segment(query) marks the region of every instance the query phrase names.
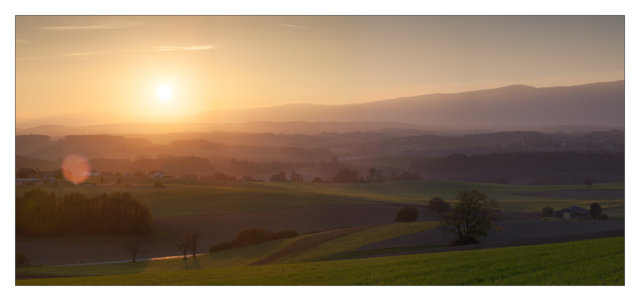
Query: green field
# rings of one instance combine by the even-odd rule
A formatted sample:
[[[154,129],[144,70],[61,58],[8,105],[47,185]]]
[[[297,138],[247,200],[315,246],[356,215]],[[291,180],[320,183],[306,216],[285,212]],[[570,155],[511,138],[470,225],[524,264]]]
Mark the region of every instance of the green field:
[[[149,206],[154,216],[197,215],[208,215],[268,211],[310,206],[354,204],[378,204],[367,199],[420,204],[426,204],[432,197],[439,197],[451,202],[460,190],[476,189],[499,201],[504,211],[540,211],[542,207],[549,206],[557,210],[571,206],[589,207],[593,200],[583,199],[565,199],[518,195],[524,193],[573,189],[603,189],[624,190],[624,183],[597,184],[590,188],[580,185],[536,186],[490,184],[443,181],[417,181],[359,184],[312,183],[308,182],[301,183],[257,182],[251,183],[188,179],[162,178],[123,178],[123,183],[135,185],[130,190],[132,195]],[[60,194],[79,192],[89,196],[117,191],[130,191],[122,185],[102,186],[38,186],[48,191]],[[624,200],[597,200],[603,208],[617,208],[617,215],[624,214]],[[158,193],[151,185],[156,182],[161,182],[166,186]],[[16,186],[16,193],[22,194],[32,188],[27,186]],[[112,183],[116,178],[107,178],[104,183]],[[89,182],[97,182],[98,178],[91,178]]]
[[[625,285],[624,238],[620,237],[554,244],[438,253],[349,260],[313,262],[290,264],[274,264],[259,266],[231,267],[208,269],[202,268],[201,259],[190,262],[198,269],[190,270],[114,275],[106,276],[16,280],[16,285]],[[188,267],[190,263],[182,263]]]

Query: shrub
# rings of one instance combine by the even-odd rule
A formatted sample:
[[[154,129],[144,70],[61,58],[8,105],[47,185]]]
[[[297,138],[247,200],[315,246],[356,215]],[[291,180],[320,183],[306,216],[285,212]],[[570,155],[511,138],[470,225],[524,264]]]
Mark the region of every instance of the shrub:
[[[16,252],[16,266],[27,266],[29,265],[28,260],[26,256],[23,252]]]
[[[601,214],[597,216],[596,220],[609,220],[608,216],[605,214]]]
[[[397,213],[395,218],[395,222],[416,222],[419,215],[417,208],[405,206],[405,208],[399,210]]]
[[[428,209],[435,212],[439,214],[443,212],[450,211],[452,207],[451,206],[451,205],[446,202],[442,199],[438,197],[435,197],[429,201]]]
[[[267,236],[267,240],[272,241],[270,240],[275,240],[289,238],[297,237],[298,233],[294,230],[284,229],[286,230],[282,230],[275,232],[269,233]]]
[[[244,229],[238,233],[234,241],[236,245],[243,246],[251,245],[260,243],[266,241],[266,228],[251,228],[249,229]]]
[[[602,213],[602,209],[599,203],[595,202],[591,204],[589,213],[592,218],[596,218],[597,217]]]
[[[219,243],[209,247],[209,252],[215,252],[230,249],[234,247],[232,243],[230,242],[222,242],[220,243]]]
[[[553,208],[549,207],[544,207],[541,212],[541,217],[553,217],[553,212],[554,212]]]
[[[267,231],[265,228],[252,228],[248,229],[244,229],[238,233],[235,239],[229,242],[222,242],[209,247],[209,252],[213,252],[246,246],[257,244],[268,241],[288,238],[297,237],[298,233],[294,230],[287,229],[274,232]]]

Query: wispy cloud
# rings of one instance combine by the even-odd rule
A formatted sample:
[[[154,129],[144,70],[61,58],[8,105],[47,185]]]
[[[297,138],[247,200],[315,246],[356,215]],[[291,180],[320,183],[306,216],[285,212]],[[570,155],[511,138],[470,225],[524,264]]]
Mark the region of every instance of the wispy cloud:
[[[106,54],[110,54],[118,52],[125,52],[148,51],[184,51],[201,50],[205,50],[212,49],[215,47],[212,45],[196,45],[192,46],[160,46],[152,48],[146,49],[135,49],[113,50],[109,51],[87,52],[81,52],[71,53],[64,56],[76,57],[81,56],[86,56]]]
[[[58,32],[61,31],[81,31],[94,30],[115,29],[126,28],[136,26],[143,24],[144,23],[136,23],[130,22],[122,23],[113,22],[109,23],[105,23],[89,25],[80,25],[58,26],[50,26],[40,27],[41,30]]]
[[[307,29],[319,31],[325,31],[325,30],[313,28],[300,26],[285,24],[279,24],[282,26],[297,28]]]
[[[165,46],[155,47],[154,49],[158,51],[173,51],[192,50],[203,50],[212,49],[215,47],[212,45],[197,45],[195,46]]]
[[[16,40],[16,44],[22,44],[29,43],[31,42],[27,40],[17,39]]]

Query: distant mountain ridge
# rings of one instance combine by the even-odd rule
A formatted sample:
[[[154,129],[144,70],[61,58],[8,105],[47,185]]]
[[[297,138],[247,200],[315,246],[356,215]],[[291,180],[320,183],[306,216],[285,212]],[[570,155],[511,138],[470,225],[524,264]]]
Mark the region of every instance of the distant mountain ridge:
[[[466,128],[494,128],[500,126],[556,126],[572,124],[579,125],[624,126],[625,80],[612,82],[599,83],[562,87],[538,88],[522,85],[513,85],[500,88],[448,94],[432,94],[355,104],[342,105],[290,104],[271,107],[244,109],[226,109],[207,111],[189,116],[171,118],[173,123],[233,123],[266,122],[394,122],[424,126]],[[52,116],[28,121],[17,122],[19,127],[49,124],[72,125],[73,117],[57,118]],[[110,117],[116,122],[109,122],[109,113],[93,117],[94,124],[119,123],[141,123],[132,118]]]

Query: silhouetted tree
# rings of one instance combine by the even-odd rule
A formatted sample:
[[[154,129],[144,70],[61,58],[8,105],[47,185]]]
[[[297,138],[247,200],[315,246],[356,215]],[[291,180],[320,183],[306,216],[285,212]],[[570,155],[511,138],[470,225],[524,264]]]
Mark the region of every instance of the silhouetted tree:
[[[358,182],[360,177],[360,173],[356,170],[352,170],[348,168],[341,168],[334,176],[332,182],[337,183],[354,183]]]
[[[303,176],[295,171],[291,171],[291,176],[290,174],[291,182],[303,182]]]
[[[477,243],[481,236],[486,237],[494,222],[499,220],[499,209],[496,200],[490,199],[485,195],[475,190],[469,192],[465,190],[458,193],[455,199],[458,201],[451,211],[447,212],[440,223],[444,229],[452,232],[458,237],[453,244],[466,244]]]
[[[118,177],[116,182],[117,182],[118,185],[120,185],[121,181],[122,180]]]
[[[175,245],[183,254],[185,260],[187,259],[186,256],[190,249],[190,244],[188,240],[186,234],[184,238],[181,242],[174,243],[174,247]]]
[[[323,183],[325,182],[322,178],[318,177],[315,177],[312,181],[312,182]]]
[[[433,197],[429,202],[428,206],[427,206],[430,210],[439,214],[445,212],[450,211],[452,208],[450,204],[446,202],[442,199],[438,197]]]
[[[602,213],[602,209],[600,204],[596,202],[595,202],[590,205],[590,209],[589,213],[592,218],[596,218],[597,217]]]
[[[275,174],[270,177],[270,181],[273,182],[285,182],[289,181],[287,180],[285,172],[281,171],[277,174]]]
[[[138,251],[140,247],[140,243],[139,240],[135,239],[130,241],[124,242],[122,243],[122,247],[132,256],[132,260],[135,264],[136,260],[136,256]]]
[[[156,182],[153,186],[153,188],[156,188],[158,193],[159,193],[159,189],[164,188],[164,185],[162,183],[158,182]]]
[[[192,252],[194,258],[196,254],[196,249],[199,241],[201,237],[200,236],[198,232],[194,231],[191,231],[186,234],[185,240],[188,244],[189,250],[193,251]]]
[[[549,207],[544,207],[541,211],[541,217],[553,217],[553,212],[554,212],[553,208]]]
[[[395,220],[395,222],[416,222],[419,215],[417,208],[406,206],[405,207],[405,208],[399,210],[396,215]]]

